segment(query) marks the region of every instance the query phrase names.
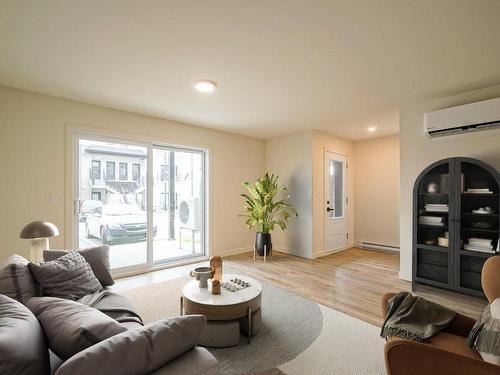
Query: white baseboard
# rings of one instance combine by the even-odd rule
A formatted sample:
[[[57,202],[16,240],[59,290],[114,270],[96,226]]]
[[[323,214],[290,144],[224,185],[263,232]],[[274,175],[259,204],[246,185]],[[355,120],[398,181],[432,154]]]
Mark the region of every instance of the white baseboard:
[[[412,276],[410,275],[404,274],[406,273],[399,272],[398,275],[399,279],[407,281],[412,282]]]
[[[366,249],[370,249],[383,251],[395,253],[399,253],[401,248],[394,246],[364,242],[358,242],[356,246],[360,248]]]
[[[219,251],[215,253],[215,252],[212,254],[210,255],[221,256],[226,256],[235,255],[247,252],[254,251],[253,246],[247,246],[245,247],[233,249],[229,249],[224,251]]]

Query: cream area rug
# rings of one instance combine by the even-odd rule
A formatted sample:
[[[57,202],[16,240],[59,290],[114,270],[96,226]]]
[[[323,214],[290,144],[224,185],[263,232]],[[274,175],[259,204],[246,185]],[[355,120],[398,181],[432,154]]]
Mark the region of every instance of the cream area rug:
[[[384,356],[383,352],[384,342],[379,336],[380,329],[375,326],[309,300],[271,284],[261,282],[263,286],[263,328],[249,345],[242,335],[239,346],[222,349],[207,348],[219,360],[221,375],[279,375],[283,374],[292,375],[385,375]],[[180,315],[180,299],[182,288],[190,280],[187,276],[167,281],[151,284],[120,292],[131,300],[146,324],[165,318]]]

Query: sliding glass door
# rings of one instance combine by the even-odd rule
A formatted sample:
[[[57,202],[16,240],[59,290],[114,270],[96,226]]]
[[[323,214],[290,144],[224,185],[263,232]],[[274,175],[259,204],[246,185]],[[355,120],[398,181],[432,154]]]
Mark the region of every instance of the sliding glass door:
[[[153,243],[153,262],[159,262],[188,257],[204,254],[204,207],[205,203],[204,194],[204,153],[200,151],[188,150],[155,146],[153,153],[154,164],[153,171],[154,179],[153,198],[154,226],[157,230]]]
[[[115,271],[142,268],[146,269],[156,264],[175,261],[186,258],[204,256],[205,252],[206,154],[203,150],[127,142],[98,137],[78,136],[75,140],[75,150],[77,166],[74,210],[75,226],[77,234],[76,245],[79,249],[109,244],[111,268]]]

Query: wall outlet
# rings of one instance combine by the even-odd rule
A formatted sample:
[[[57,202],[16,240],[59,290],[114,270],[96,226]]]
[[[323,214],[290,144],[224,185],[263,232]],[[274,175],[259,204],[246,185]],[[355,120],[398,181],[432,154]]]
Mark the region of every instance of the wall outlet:
[[[50,205],[54,205],[56,202],[55,196],[52,194],[47,194],[46,197],[46,204]]]

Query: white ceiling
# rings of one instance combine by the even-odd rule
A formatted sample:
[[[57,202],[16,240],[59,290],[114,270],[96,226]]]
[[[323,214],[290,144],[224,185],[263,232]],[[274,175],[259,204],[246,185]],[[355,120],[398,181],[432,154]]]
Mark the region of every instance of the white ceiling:
[[[0,0],[0,84],[124,110],[151,115],[262,138],[267,138],[303,129],[323,129],[341,137],[355,140],[399,132],[397,108],[404,102],[466,91],[500,82],[500,0],[347,0],[303,1],[283,0],[250,1],[236,0],[204,1],[74,0],[47,1]],[[193,90],[193,82],[199,79],[217,80],[219,88],[213,95],[201,94]],[[379,126],[376,135],[366,133],[367,126]]]

